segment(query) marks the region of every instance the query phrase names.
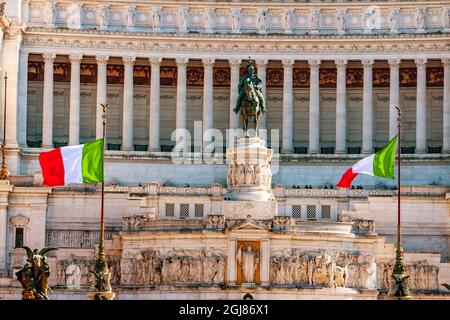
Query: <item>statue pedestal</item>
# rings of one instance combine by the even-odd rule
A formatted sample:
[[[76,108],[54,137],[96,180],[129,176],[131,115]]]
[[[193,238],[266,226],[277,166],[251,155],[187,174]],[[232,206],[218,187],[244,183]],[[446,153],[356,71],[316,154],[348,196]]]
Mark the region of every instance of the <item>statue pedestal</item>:
[[[238,219],[251,217],[253,219],[270,219],[277,214],[277,203],[271,189],[271,181],[272,175],[270,166],[270,162],[272,158],[272,150],[265,147],[265,141],[258,137],[245,137],[237,140],[233,147],[228,148],[227,153],[227,161],[230,163],[227,175],[228,189],[224,197],[226,201],[223,202],[222,213],[226,218]]]
[[[237,140],[234,146],[227,149],[227,160],[230,164],[227,175],[228,191],[225,196],[225,200],[256,201],[268,201],[274,199],[271,189],[271,181],[272,175],[270,166],[270,162],[272,157],[272,150],[265,147],[265,141],[257,137],[245,137]]]

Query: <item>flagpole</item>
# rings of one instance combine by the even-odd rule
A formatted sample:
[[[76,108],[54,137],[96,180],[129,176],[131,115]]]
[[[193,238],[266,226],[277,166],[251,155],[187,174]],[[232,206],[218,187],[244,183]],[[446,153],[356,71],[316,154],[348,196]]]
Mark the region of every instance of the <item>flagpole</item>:
[[[95,300],[110,300],[114,299],[115,294],[112,290],[110,283],[110,273],[106,259],[105,250],[104,227],[104,163],[106,140],[106,112],[107,104],[99,104],[102,109],[103,139],[103,154],[102,158],[103,176],[101,184],[101,208],[100,231],[100,237],[99,252],[97,261],[93,272],[95,277],[95,284],[94,286],[95,290],[92,294],[91,292],[89,296]]]
[[[401,125],[402,107],[396,107],[397,111],[397,129],[398,127],[397,139],[398,143],[397,144],[397,238],[396,257],[396,261],[393,270],[392,277],[394,281],[391,292],[388,294],[399,299],[413,299],[409,292],[408,281],[409,276],[406,273],[405,267],[403,264],[403,249],[401,245],[401,174]]]
[[[7,89],[7,74],[5,71],[4,82],[4,102],[3,123],[3,131],[2,152],[2,162],[0,176],[0,180],[8,180],[8,175],[9,177],[8,171],[6,165],[6,115],[7,109],[6,105]]]

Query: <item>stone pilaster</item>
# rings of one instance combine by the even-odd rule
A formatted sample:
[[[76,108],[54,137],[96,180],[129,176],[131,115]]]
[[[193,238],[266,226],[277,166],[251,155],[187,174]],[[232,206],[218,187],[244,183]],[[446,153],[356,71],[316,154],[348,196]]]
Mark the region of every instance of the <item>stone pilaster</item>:
[[[346,153],[346,114],[346,72],[347,60],[336,60],[337,74],[336,102],[336,146],[335,153]]]
[[[160,151],[160,65],[163,59],[159,57],[150,57],[149,59],[151,67],[150,107],[149,140],[149,151],[155,152]]]
[[[53,63],[57,55],[51,53],[43,54],[44,66],[44,81],[43,104],[43,116],[42,139],[42,148],[53,148]]]
[[[8,182],[0,181],[0,272],[3,271],[3,272],[7,270],[7,239],[8,221],[7,217],[8,217],[7,209],[9,204],[8,198],[9,194],[12,190],[12,186],[10,186]]]
[[[416,117],[416,153],[427,153],[427,121],[426,84],[426,67],[427,59],[419,58],[415,60],[417,68],[417,84]]]
[[[261,255],[260,263],[261,269],[261,285],[264,286],[269,286],[270,284],[270,252],[269,239],[261,239],[260,245]]]
[[[237,242],[236,238],[230,238],[232,237],[228,238],[228,250],[227,265],[228,263],[227,270],[228,272],[227,277],[227,281],[229,286],[233,286],[236,285],[237,277],[237,263],[236,258]]]
[[[283,118],[282,141],[282,153],[293,153],[293,66],[296,60],[282,60],[283,67],[284,71],[283,92]]]
[[[128,56],[122,58],[124,65],[124,91],[123,95],[124,99],[123,110],[123,141],[122,150],[127,151],[133,150],[133,68],[135,61],[135,56]]]
[[[96,56],[97,66],[97,92],[96,113],[96,139],[101,139],[103,134],[102,115],[102,108],[100,108],[100,104],[107,104],[107,65],[109,58],[108,56]]]
[[[310,91],[309,126],[309,153],[320,153],[320,97],[319,80],[320,60],[309,60],[310,74]]]
[[[363,114],[362,137],[362,153],[367,154],[373,153],[373,88],[372,84],[373,80],[372,78],[373,72],[373,65],[374,61],[370,59],[366,60],[361,61],[364,70],[363,95]]]
[[[70,101],[69,124],[69,145],[79,145],[80,119],[80,64],[83,56],[79,54],[69,55],[69,59],[71,64],[71,71],[70,94]]]

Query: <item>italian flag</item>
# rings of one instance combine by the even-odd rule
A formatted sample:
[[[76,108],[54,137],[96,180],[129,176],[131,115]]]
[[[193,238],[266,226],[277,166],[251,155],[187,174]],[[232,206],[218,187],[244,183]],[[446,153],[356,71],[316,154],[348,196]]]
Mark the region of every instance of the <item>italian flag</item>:
[[[355,164],[344,173],[337,185],[339,187],[346,188],[350,188],[352,182],[360,173],[385,178],[394,179],[394,168],[395,156],[397,140],[397,134],[389,143],[380,150],[374,154],[361,160]]]
[[[103,166],[103,150],[104,140],[100,139],[85,144],[58,148],[50,151],[41,153],[39,157],[39,162],[42,170],[43,180],[43,185],[50,186],[57,186],[66,185],[72,183],[95,183],[102,182],[104,177]]]

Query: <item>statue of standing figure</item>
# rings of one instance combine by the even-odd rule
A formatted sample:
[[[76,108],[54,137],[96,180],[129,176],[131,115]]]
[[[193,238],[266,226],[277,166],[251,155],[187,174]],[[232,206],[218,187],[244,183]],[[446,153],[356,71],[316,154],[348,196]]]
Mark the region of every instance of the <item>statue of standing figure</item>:
[[[243,245],[241,245],[238,250],[237,257],[238,262],[241,266],[243,273],[244,279],[246,283],[254,283],[255,278],[255,274],[259,261],[258,252],[252,251],[252,246],[247,244],[247,250],[245,251],[242,250]]]

